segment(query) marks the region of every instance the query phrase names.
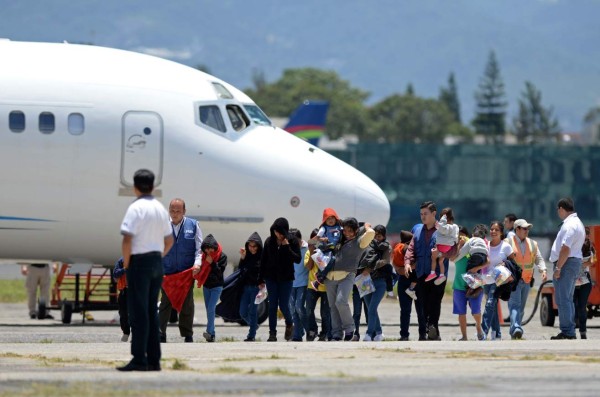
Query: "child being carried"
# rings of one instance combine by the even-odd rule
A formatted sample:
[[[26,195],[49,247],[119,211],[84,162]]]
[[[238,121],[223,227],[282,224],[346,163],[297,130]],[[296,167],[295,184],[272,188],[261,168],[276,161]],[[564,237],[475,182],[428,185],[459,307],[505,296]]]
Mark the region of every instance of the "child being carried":
[[[312,257],[320,270],[316,273],[316,279],[311,284],[314,289],[318,289],[318,286],[324,282],[325,278],[334,265],[335,261],[335,257],[342,234],[342,229],[341,222],[335,210],[331,208],[326,208],[323,212],[322,223],[318,231],[315,241],[309,241],[309,243],[316,243],[317,249],[315,253]]]
[[[453,259],[455,262],[459,260],[464,256],[469,255],[467,266],[467,273],[461,275],[469,287],[466,294],[469,297],[475,297],[481,293],[481,287],[485,284],[483,276],[478,272],[487,265],[489,252],[489,243],[485,238],[487,234],[487,227],[482,224],[477,224],[472,231],[472,236],[460,249],[457,256]]]
[[[459,229],[458,225],[454,224],[454,218],[452,208],[445,208],[440,212],[441,216],[436,234],[436,243],[437,255],[431,255],[431,273],[426,277],[425,282],[428,282],[434,280],[434,285],[440,285],[446,280],[444,260],[454,257],[458,251],[457,247],[459,235]],[[436,269],[439,265],[439,277],[436,273]]]

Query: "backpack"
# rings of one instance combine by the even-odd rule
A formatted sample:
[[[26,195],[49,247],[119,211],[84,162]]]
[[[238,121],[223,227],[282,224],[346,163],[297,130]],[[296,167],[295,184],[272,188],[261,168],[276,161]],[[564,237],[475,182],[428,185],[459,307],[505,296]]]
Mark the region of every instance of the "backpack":
[[[400,242],[395,245],[392,252],[392,263],[395,265],[400,267],[405,265],[404,264],[405,252],[406,252],[407,244],[403,243]]]

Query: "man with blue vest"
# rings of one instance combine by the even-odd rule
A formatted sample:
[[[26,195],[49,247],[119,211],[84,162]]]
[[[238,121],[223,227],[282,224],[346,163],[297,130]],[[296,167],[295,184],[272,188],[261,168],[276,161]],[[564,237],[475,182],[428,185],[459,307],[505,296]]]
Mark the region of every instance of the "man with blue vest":
[[[202,232],[197,221],[191,218],[185,217],[186,209],[184,200],[176,198],[170,202],[169,211],[174,245],[162,261],[165,275],[171,275],[182,272],[193,267],[201,264],[201,256]],[[195,309],[193,295],[194,284],[192,281],[179,315],[179,331],[185,342],[193,342],[193,321]],[[166,343],[166,329],[171,315],[172,305],[163,287],[160,301],[159,311],[161,342]]]
[[[438,325],[441,308],[441,303],[444,293],[446,281],[438,285],[425,281],[431,270],[431,262],[432,250],[436,250],[432,253],[437,255],[436,244],[436,234],[438,226],[436,218],[436,204],[432,201],[428,201],[421,204],[420,209],[420,216],[422,223],[415,225],[412,229],[413,238],[408,247],[405,257],[405,269],[410,272],[411,265],[416,264],[417,284],[416,288],[417,300],[422,303],[416,306],[419,326],[419,340],[441,340]],[[445,269],[444,275],[448,277],[448,260],[444,259]],[[436,269],[436,274],[440,276],[440,269],[439,264]]]

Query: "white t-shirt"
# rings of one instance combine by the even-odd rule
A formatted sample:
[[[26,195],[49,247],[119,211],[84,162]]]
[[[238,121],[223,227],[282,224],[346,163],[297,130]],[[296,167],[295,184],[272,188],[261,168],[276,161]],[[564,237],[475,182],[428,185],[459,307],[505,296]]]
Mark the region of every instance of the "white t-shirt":
[[[572,257],[582,259],[582,247],[585,241],[585,230],[584,226],[578,217],[576,213],[572,213],[565,218],[551,249],[550,260],[552,262],[558,261],[560,251],[562,246],[564,245],[570,248],[569,257]]]
[[[172,233],[170,218],[168,213],[162,204],[151,196],[143,196],[134,201],[128,208],[121,226],[121,234],[133,236],[132,240],[131,255],[142,254],[150,252],[163,252],[164,248],[164,238]]]
[[[499,265],[513,253],[512,247],[502,239],[501,243],[494,247],[490,243],[489,250],[489,257],[490,263],[483,273],[488,273],[493,270],[495,266]]]

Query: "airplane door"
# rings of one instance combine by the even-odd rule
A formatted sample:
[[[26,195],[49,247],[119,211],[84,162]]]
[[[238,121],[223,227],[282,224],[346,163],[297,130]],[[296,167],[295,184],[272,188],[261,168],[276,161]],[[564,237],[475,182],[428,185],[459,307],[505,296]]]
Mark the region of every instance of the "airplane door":
[[[151,170],[155,175],[155,186],[160,185],[162,177],[163,145],[163,124],[161,116],[154,112],[131,111],[124,114],[122,120],[122,142],[121,175],[120,174],[121,183],[126,186],[133,186],[133,174],[138,170],[143,168]]]

